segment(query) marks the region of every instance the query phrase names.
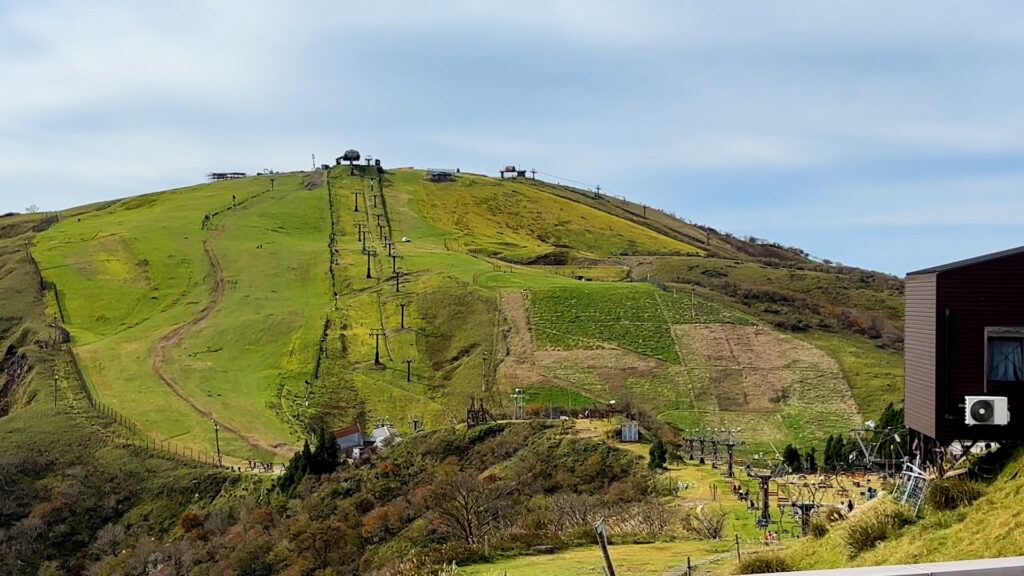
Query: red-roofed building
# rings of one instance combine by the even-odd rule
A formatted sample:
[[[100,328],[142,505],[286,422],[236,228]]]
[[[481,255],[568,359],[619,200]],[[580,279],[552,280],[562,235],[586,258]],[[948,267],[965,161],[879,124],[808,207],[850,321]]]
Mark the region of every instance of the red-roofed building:
[[[358,458],[364,445],[364,440],[358,423],[351,426],[334,431],[334,436],[340,452],[347,458]]]

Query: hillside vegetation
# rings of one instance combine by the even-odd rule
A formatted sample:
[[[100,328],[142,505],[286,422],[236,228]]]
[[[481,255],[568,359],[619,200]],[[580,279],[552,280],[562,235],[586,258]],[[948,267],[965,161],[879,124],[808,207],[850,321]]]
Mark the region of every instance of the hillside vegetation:
[[[705,557],[728,550],[689,532],[696,514],[727,485],[716,468],[676,460],[680,429],[741,427],[745,454],[793,444],[806,451],[878,414],[901,395],[901,285],[895,278],[814,261],[797,249],[735,238],[631,202],[549,183],[458,174],[453,183],[430,183],[423,171],[340,166],[324,171],[265,175],[187,187],[62,212],[0,218],[0,339],[5,354],[0,383],[0,551],[10,573],[143,573],[156,558],[182,573],[433,573],[444,562],[490,561],[469,574],[508,568],[554,574],[594,565],[573,548],[591,545],[593,520],[608,517],[622,564],[648,573],[679,566],[688,554]],[[285,463],[315,433],[355,423],[368,426],[388,419],[407,439],[365,462],[287,484],[270,476],[240,472],[248,461]],[[522,389],[527,423],[502,422],[466,429],[466,406],[481,400],[500,421],[512,417],[515,389]],[[722,505],[726,525],[746,539],[758,538],[750,513],[736,500]],[[622,415],[641,420],[644,444],[623,444],[613,439]],[[444,506],[458,493],[479,503],[469,526]],[[654,441],[667,443],[668,470],[650,471],[646,458]],[[537,546],[553,546],[560,561],[520,558]],[[218,449],[233,472],[213,465]],[[428,432],[412,435],[412,420],[422,422]]]
[[[53,287],[48,309],[70,330],[83,373],[99,397],[156,437],[208,452],[216,448],[211,419],[221,427],[220,449],[234,459],[284,458],[309,429],[388,419],[407,432],[414,417],[430,428],[455,424],[472,396],[481,396],[499,413],[508,412],[511,388],[527,386],[534,398],[549,385],[571,391],[594,407],[614,398],[646,409],[681,427],[742,426],[761,436],[750,440],[815,443],[858,422],[857,412],[870,417],[899,395],[898,354],[873,345],[870,340],[899,332],[898,286],[880,277],[821,271],[801,254],[770,245],[762,248],[627,202],[532,180],[499,180],[461,173],[453,183],[432,184],[418,171],[378,172],[374,166],[321,172],[254,177],[134,197],[58,223],[35,239],[33,252]],[[758,368],[771,384],[759,391],[736,379],[743,360],[714,358],[713,340],[734,347],[762,346],[753,356],[776,354],[797,344],[781,334],[754,341],[738,327],[763,324],[800,335],[819,383],[783,366]],[[844,321],[840,302],[878,320],[882,333],[859,331]],[[718,334],[682,326],[736,326]],[[654,278],[657,284],[621,282],[624,276]],[[866,354],[873,371],[862,370]]]

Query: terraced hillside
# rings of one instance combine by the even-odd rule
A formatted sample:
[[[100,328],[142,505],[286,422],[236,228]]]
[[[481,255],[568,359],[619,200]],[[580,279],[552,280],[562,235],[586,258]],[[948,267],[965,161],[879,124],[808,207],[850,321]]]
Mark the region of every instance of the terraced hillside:
[[[637,404],[681,427],[742,425],[767,440],[812,443],[856,424],[860,414],[900,395],[895,365],[899,355],[840,325],[824,325],[791,336],[765,312],[719,285],[698,285],[679,274],[658,285],[623,280],[665,276],[683,261],[708,270],[737,265],[776,273],[781,260],[763,261],[758,247],[625,202],[530,180],[505,181],[462,173],[451,183],[429,183],[421,170],[378,171],[372,165],[351,173],[347,166],[314,173],[278,174],[196,186],[128,199],[78,217],[66,218],[36,238],[33,251],[47,280],[53,283],[49,306],[70,331],[82,370],[96,394],[154,436],[200,450],[214,449],[216,421],[222,452],[235,459],[284,457],[311,428],[387,419],[407,432],[414,417],[432,428],[461,423],[471,397],[482,397],[497,415],[510,413],[509,393],[525,386],[532,412],[585,409],[614,399]],[[872,286],[860,288],[866,308],[896,323],[886,294],[875,300]],[[813,273],[813,262],[789,252],[786,277]],[[838,272],[827,280],[840,287],[853,280]],[[890,362],[873,361],[867,375],[859,362],[873,355]],[[847,298],[848,292],[810,296]]]

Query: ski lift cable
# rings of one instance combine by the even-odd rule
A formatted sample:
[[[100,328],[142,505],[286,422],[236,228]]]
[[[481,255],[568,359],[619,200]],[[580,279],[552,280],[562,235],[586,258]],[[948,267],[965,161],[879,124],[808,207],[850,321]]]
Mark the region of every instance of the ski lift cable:
[[[591,184],[571,179],[538,170],[537,169],[536,173],[556,179],[558,181],[563,181],[582,186],[589,188],[593,188],[596,186]]]

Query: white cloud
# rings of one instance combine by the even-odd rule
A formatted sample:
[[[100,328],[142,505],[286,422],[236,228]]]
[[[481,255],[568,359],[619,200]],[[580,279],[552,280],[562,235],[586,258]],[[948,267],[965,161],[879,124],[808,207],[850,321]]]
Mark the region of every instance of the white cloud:
[[[1024,105],[1017,100],[1024,83],[1024,13],[1017,3],[908,2],[900,3],[754,1],[697,3],[530,0],[511,5],[493,0],[446,2],[385,1],[356,5],[316,2],[297,7],[266,2],[203,2],[125,5],[60,1],[0,6],[0,199],[0,211],[22,208],[25,190],[41,196],[40,206],[67,205],[199,180],[208,169],[305,168],[312,152],[325,159],[353,146],[393,164],[454,166],[489,172],[510,161],[639,196],[638,181],[652,187],[646,198],[683,215],[729,229],[881,226],[894,229],[969,222],[1018,223],[1017,174],[1001,175],[1024,150]],[[58,165],[60,186],[40,187],[53,180]]]

